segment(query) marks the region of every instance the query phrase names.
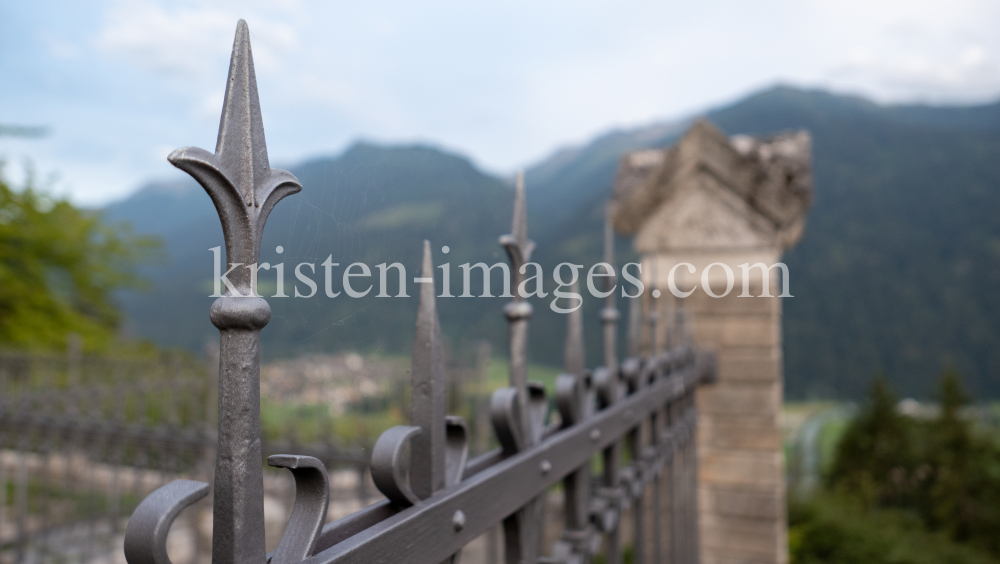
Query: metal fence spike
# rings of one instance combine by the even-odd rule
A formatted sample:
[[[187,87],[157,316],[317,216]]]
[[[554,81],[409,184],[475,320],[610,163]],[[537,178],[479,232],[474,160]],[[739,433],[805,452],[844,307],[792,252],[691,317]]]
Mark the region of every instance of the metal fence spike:
[[[509,326],[509,375],[512,393],[497,390],[491,403],[491,415],[505,451],[529,449],[541,438],[548,404],[544,400],[544,390],[529,385],[527,378],[527,352],[528,324],[533,311],[531,305],[515,290],[514,299],[505,306],[504,311]],[[532,500],[516,513],[504,520],[506,544],[505,554],[508,564],[535,564],[539,554],[541,542],[540,529],[542,516],[543,498],[539,497]],[[515,188],[511,233],[500,237],[500,243],[506,250],[510,259],[513,288],[518,289],[524,278],[522,268],[530,259],[536,244],[528,238],[527,211],[523,171],[518,173]],[[510,403],[512,399],[517,405],[515,410]]]
[[[422,282],[412,357],[411,380],[411,424],[420,428],[422,432],[412,438],[411,445],[411,486],[415,494],[422,500],[445,487],[446,413],[447,385],[443,347],[436,307],[434,276],[430,241],[423,241],[422,277],[431,281]]]
[[[516,289],[525,276],[520,271],[520,267],[529,262],[536,245],[528,237],[528,231],[527,212],[523,171],[519,171],[516,179],[511,228],[511,232],[500,237],[500,243],[506,250],[510,258],[511,263],[513,286]],[[523,299],[515,292],[513,301],[519,301]]]
[[[270,308],[265,300],[256,296],[255,277],[263,229],[270,211],[279,200],[302,189],[301,185],[290,172],[269,168],[247,24],[241,19],[237,27],[215,154],[193,147],[180,148],[169,155],[169,161],[195,178],[212,198],[222,222],[228,265],[239,265],[228,278],[235,288],[214,302],[210,311],[211,321],[220,329],[219,422],[219,442],[215,478],[213,533],[213,563],[238,563],[264,560],[263,478],[261,465],[259,364],[260,360],[260,331],[270,320]]]
[[[584,335],[583,330],[583,308],[579,307],[567,314],[567,323],[564,359],[564,371],[568,374],[581,376],[585,368]],[[574,282],[571,288],[571,293],[579,293],[579,282]]]

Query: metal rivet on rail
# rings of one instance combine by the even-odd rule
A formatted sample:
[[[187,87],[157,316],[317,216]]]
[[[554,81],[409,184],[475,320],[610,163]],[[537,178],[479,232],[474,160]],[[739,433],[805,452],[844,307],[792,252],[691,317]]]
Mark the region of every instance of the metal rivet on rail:
[[[590,439],[595,442],[600,439],[601,435],[601,433],[599,429],[593,429],[590,434]]]
[[[542,474],[545,475],[549,473],[551,471],[552,467],[551,463],[547,460],[543,460],[540,465],[540,469]]]
[[[452,520],[453,527],[456,532],[461,531],[464,527],[466,523],[466,517],[463,511],[457,510],[454,514]]]

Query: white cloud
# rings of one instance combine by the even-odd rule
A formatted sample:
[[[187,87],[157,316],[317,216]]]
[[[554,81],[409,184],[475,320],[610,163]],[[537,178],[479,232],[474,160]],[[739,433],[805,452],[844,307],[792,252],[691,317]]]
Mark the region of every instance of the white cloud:
[[[31,68],[31,79],[12,82],[16,88],[0,90],[0,110],[53,125],[52,145],[37,145],[39,161],[63,172],[83,201],[133,189],[133,180],[172,171],[162,158],[165,148],[186,145],[213,147],[236,20],[242,17],[249,22],[269,148],[275,161],[292,162],[304,156],[339,150],[353,138],[430,139],[469,155],[487,168],[503,172],[532,161],[563,144],[580,142],[612,127],[673,118],[729,100],[778,81],[858,93],[888,102],[924,100],[944,103],[987,100],[1000,94],[1000,5],[994,0],[788,0],[676,2],[569,0],[511,0],[507,2],[368,0],[361,2],[238,0],[105,0],[98,10],[80,8],[70,0],[61,1],[63,18],[22,17],[10,26],[31,26],[36,45],[23,44],[25,65],[0,68],[0,77]],[[17,2],[11,14],[38,12],[34,4]]]
[[[101,51],[124,56],[146,71],[199,79],[213,68],[211,62],[219,59],[220,45],[230,45],[235,23],[240,17],[253,21],[253,33],[255,64],[266,71],[277,70],[282,56],[297,48],[298,38],[294,27],[285,21],[275,18],[274,10],[261,12],[230,2],[214,3],[204,2],[163,4],[154,0],[117,0],[105,14],[105,21],[95,40],[95,44]]]
[[[837,82],[869,85],[869,90],[874,90],[881,99],[907,101],[916,100],[946,102],[982,101],[992,99],[1000,90],[1000,57],[980,45],[969,45],[960,51],[949,53],[910,53],[874,55],[865,51],[858,51],[848,56],[845,64],[831,72],[831,77]]]

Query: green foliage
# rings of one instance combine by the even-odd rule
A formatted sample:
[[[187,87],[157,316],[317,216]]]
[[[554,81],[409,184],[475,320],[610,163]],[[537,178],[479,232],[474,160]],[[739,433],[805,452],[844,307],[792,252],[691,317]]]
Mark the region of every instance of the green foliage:
[[[925,530],[919,520],[903,511],[868,507],[854,499],[840,495],[823,494],[806,501],[791,500],[789,511],[789,550],[792,564],[995,564],[1000,561],[974,548],[954,542],[941,533],[930,533]]]
[[[836,455],[829,476],[830,485],[858,494],[867,501],[887,501],[901,494],[898,476],[913,469],[916,459],[914,451],[915,435],[912,420],[896,412],[896,401],[888,387],[883,374],[874,381],[869,401],[848,427],[836,448]]]
[[[65,346],[68,333],[81,335],[87,350],[105,350],[113,340],[122,317],[112,298],[116,289],[142,286],[134,268],[158,246],[154,238],[134,236],[126,226],[112,227],[102,223],[99,213],[79,209],[67,201],[43,195],[30,184],[21,191],[15,191],[0,176],[0,344],[29,349],[49,349]]]
[[[1000,559],[1000,450],[995,435],[975,427],[964,411],[969,400],[957,371],[949,368],[940,376],[938,413],[929,418],[918,419],[897,413],[895,399],[882,378],[875,380],[869,400],[845,431],[836,451],[836,457],[827,478],[830,491],[807,505],[813,508],[798,517],[790,514],[790,522],[808,523],[794,534],[792,549],[803,551],[799,562],[854,562],[861,558],[875,558],[877,552],[906,554],[894,560],[866,560],[870,562],[972,562],[976,559],[955,559],[942,553],[930,560],[920,559],[924,549],[910,552],[927,534]],[[864,552],[869,544],[873,553]],[[879,531],[873,536],[865,530]]]

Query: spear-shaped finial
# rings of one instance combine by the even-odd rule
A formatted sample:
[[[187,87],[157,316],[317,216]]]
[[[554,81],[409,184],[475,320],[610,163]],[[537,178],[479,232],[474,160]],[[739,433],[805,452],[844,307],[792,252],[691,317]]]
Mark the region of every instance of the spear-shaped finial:
[[[508,443],[506,448],[520,449],[532,446],[541,438],[547,407],[544,398],[544,386],[527,383],[527,353],[528,323],[532,314],[532,305],[517,291],[525,277],[520,268],[529,261],[536,244],[527,237],[527,218],[523,172],[519,172],[516,180],[511,233],[501,236],[499,241],[509,254],[514,293],[514,299],[505,305],[504,311],[509,327],[509,369],[510,387],[496,391],[491,401],[491,411],[498,408],[492,415],[499,437],[509,430],[508,435],[521,438]],[[541,498],[536,498],[503,522],[507,542],[505,554],[508,564],[536,563],[540,542]],[[511,410],[510,399],[516,400],[517,410]]]
[[[529,261],[536,244],[528,238],[527,214],[523,171],[519,171],[516,178],[511,232],[500,237],[500,242],[510,256],[513,284],[515,290],[523,280],[524,276],[520,271],[521,267]],[[524,300],[516,291],[513,296],[515,302]]]
[[[601,319],[604,326],[604,362],[606,367],[613,372],[617,370],[617,324],[620,314],[616,306],[616,299],[614,290],[617,284],[617,275],[607,278],[607,288],[609,292],[606,298],[605,306],[601,311]],[[606,217],[604,233],[604,262],[611,266],[612,273],[615,273],[614,242],[614,236],[611,217],[611,209],[609,205],[606,211]]]
[[[232,166],[230,177],[243,194],[247,206],[259,207],[260,202],[255,202],[255,193],[259,185],[263,185],[268,179],[270,170],[258,96],[248,26],[242,18],[238,23],[229,72],[215,154],[224,162]]]
[[[193,147],[178,148],[167,157],[169,161],[195,178],[205,189],[214,202],[223,225],[228,264],[252,265],[258,263],[261,234],[268,215],[275,204],[283,198],[301,190],[301,185],[294,175],[284,170],[270,168],[267,153],[247,24],[241,19],[237,26],[215,153]],[[227,277],[242,295],[250,295],[251,268],[237,268]]]
[[[413,505],[445,488],[456,484],[462,479],[468,454],[468,429],[462,417],[445,415],[447,381],[446,376],[443,342],[435,303],[434,274],[430,243],[425,240],[423,248],[422,274],[415,280],[423,285],[421,289],[411,367],[411,424],[393,427],[383,433],[373,446],[371,468],[373,480],[378,488],[394,503],[403,507]],[[408,448],[409,456],[404,455]]]
[[[411,440],[411,486],[414,494],[421,499],[425,499],[445,486],[445,422],[447,381],[441,335],[435,300],[434,274],[430,242],[425,240],[423,248],[422,281],[412,360],[411,424],[421,428],[421,432]]]
[[[567,374],[578,376],[582,375],[585,369],[585,359],[583,325],[582,316],[582,307],[578,307],[568,314],[567,325],[567,330],[564,353],[564,369]],[[579,286],[578,282],[574,282],[571,288],[571,293],[579,293]]]

